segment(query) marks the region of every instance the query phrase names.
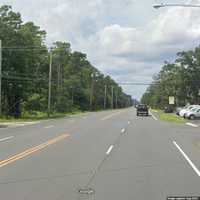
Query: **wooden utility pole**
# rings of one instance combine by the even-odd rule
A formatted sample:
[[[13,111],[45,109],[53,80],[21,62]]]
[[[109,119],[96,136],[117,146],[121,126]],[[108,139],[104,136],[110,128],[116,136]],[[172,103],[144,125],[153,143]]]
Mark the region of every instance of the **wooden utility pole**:
[[[112,85],[111,90],[111,106],[112,110],[114,106],[114,97],[113,99],[114,95],[114,87]]]
[[[2,42],[0,39],[0,116],[2,113]]]
[[[106,109],[106,105],[107,101],[106,103],[107,97],[107,85],[105,85],[104,98],[104,109]]]
[[[52,72],[52,52],[50,52],[50,56],[49,69],[49,84],[48,99],[48,118],[50,116],[51,108],[51,86]]]

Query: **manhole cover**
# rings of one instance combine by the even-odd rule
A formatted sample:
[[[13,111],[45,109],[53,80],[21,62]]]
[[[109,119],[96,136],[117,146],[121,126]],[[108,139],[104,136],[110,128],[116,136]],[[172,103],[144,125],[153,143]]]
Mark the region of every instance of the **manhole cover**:
[[[84,189],[79,189],[78,192],[79,194],[86,195],[92,195],[96,192],[91,188],[82,188]]]

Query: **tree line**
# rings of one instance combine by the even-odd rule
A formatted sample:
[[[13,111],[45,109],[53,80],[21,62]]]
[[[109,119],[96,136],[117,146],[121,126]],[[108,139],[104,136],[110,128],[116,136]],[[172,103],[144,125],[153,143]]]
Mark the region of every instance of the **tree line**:
[[[177,57],[174,62],[165,62],[161,69],[159,73],[153,77],[153,83],[148,87],[141,100],[143,103],[153,106],[151,107],[163,108],[169,104],[169,96],[175,96],[175,106],[182,106],[188,104],[186,103],[195,104],[199,104],[200,102],[200,46],[198,46],[192,50],[179,52],[177,53]]]
[[[56,41],[52,47],[48,48],[45,43],[46,32],[32,22],[28,22],[24,23],[20,13],[13,11],[11,6],[5,5],[0,7],[0,39],[2,42],[2,91],[1,95],[2,103],[2,113],[5,115],[20,117],[25,112],[33,112],[38,111],[43,112],[47,112],[48,98],[48,90],[50,54],[52,57],[51,103],[51,112],[70,112],[74,110],[97,110],[105,108],[121,108],[131,106],[131,96],[124,93],[122,89],[110,76],[106,76],[102,73],[89,62],[85,53],[72,51],[70,43],[61,41]]]

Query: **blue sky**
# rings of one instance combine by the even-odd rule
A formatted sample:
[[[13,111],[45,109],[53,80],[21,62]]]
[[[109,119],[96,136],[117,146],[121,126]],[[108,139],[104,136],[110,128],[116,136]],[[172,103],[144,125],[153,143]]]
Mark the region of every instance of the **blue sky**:
[[[200,9],[194,8],[167,8],[156,10],[151,7],[156,3],[189,3],[200,4],[200,0],[193,0],[191,1],[185,0],[94,0],[5,0],[0,0],[0,4],[7,4],[12,5],[14,10],[19,11],[22,15],[24,21],[33,21],[47,31],[47,44],[51,45],[53,41],[60,40],[71,42],[73,50],[78,50],[87,53],[89,61],[105,74],[111,75],[117,82],[151,82],[152,76],[158,73],[164,61],[167,60],[172,61],[175,57],[177,51],[188,50],[200,44]],[[146,86],[123,86],[124,90],[134,97],[139,99],[146,89]]]

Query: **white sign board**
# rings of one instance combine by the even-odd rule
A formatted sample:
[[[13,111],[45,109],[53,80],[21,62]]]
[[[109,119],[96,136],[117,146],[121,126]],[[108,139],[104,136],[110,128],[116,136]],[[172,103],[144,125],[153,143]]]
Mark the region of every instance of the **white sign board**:
[[[170,105],[174,105],[175,103],[175,97],[173,96],[169,96],[169,103]]]

